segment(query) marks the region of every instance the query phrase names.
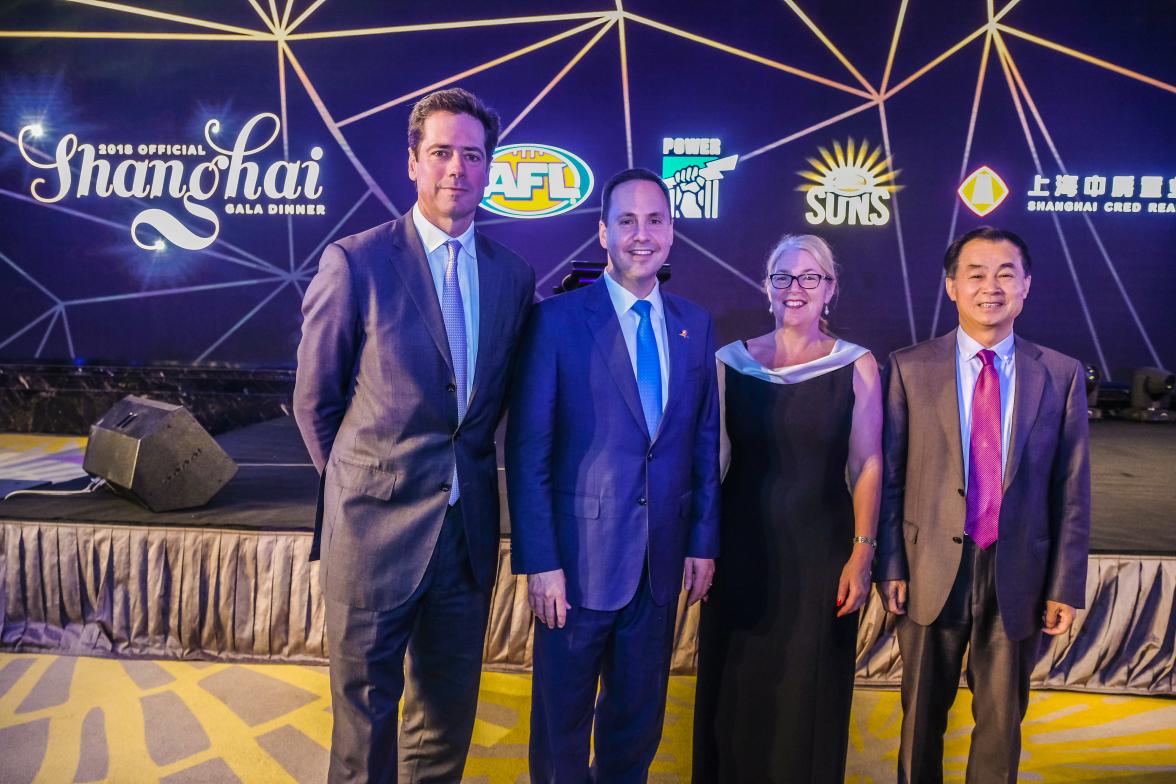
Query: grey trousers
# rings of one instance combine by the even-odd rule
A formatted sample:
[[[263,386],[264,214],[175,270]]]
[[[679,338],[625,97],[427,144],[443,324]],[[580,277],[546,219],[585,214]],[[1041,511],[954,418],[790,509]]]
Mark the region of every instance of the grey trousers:
[[[333,728],[328,780],[332,782],[456,782],[461,779],[475,720],[485,631],[489,609],[489,594],[479,591],[471,570],[463,530],[459,502],[447,512],[439,539],[420,585],[406,602],[393,610],[380,611],[357,608],[329,600],[325,601],[333,718]],[[398,703],[404,693],[404,716],[397,733]]]
[[[1016,784],[1021,745],[1020,726],[1028,704],[1030,675],[1034,666],[1040,633],[1018,641],[1008,639],[999,613],[995,591],[995,547],[981,551],[966,537],[960,569],[944,610],[931,626],[922,626],[901,615],[896,628],[903,665],[901,696],[903,711],[897,780],[902,784],[940,784],[943,780],[943,741],[949,711],[958,690],[962,660],[967,650],[966,681],[973,695],[972,710],[975,722],[966,772],[967,784]]]

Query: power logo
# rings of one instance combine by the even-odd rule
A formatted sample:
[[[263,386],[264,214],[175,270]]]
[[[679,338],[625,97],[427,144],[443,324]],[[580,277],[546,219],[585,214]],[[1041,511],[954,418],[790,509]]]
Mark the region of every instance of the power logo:
[[[734,170],[738,162],[738,154],[722,157],[722,141],[718,138],[665,137],[662,141],[662,178],[670,193],[674,218],[696,219],[700,218],[713,219],[718,218],[720,182],[724,179],[724,173]]]
[[[550,217],[569,212],[582,204],[592,192],[594,184],[592,172],[583,160],[568,151],[553,146],[537,144],[517,144],[498,148],[491,162],[488,183],[481,206],[489,211],[502,216],[527,219]]]

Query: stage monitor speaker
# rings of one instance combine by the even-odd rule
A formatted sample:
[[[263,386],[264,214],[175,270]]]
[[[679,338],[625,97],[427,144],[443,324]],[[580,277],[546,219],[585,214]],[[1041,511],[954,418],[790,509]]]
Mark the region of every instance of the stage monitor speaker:
[[[128,396],[119,402],[91,426],[83,467],[88,473],[103,478],[115,493],[134,501],[155,512],[161,512],[203,506],[234,477],[238,469],[234,462],[185,408],[135,396]]]

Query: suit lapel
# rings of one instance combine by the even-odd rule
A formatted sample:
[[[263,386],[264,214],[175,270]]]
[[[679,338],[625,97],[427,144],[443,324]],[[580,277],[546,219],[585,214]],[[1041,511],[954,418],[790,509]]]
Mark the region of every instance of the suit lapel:
[[[957,345],[954,331],[938,339],[935,349],[938,355],[936,361],[928,365],[935,376],[927,381],[938,391],[936,398],[937,417],[943,430],[947,445],[947,476],[955,478],[958,487],[964,487],[964,477],[957,369]]]
[[[474,405],[477,393],[482,387],[493,363],[498,363],[498,357],[491,356],[497,341],[493,339],[498,333],[504,314],[504,273],[495,262],[492,246],[480,234],[476,234],[477,262],[479,295],[478,342],[473,388],[470,395],[469,408]]]
[[[596,346],[617,386],[626,405],[642,431],[647,433],[647,427],[629,354],[616,312],[614,308],[605,283],[602,278],[591,284],[585,300],[586,320]]]
[[[416,306],[437,348],[451,369],[453,365],[439,300],[436,294],[436,289],[421,240],[412,222],[411,214],[407,214],[399,220],[399,224],[392,234],[395,245],[391,266],[402,279],[405,289]]]
[[[676,401],[676,396],[682,393],[685,377],[685,372],[688,347],[685,326],[676,303],[663,292],[662,297],[665,321],[669,375],[667,398],[657,435],[665,429],[666,421],[672,414]]]
[[[1015,338],[1014,351],[1014,359],[1016,371],[1015,387],[1013,399],[1013,425],[1010,439],[1011,447],[1004,473],[1003,490],[1007,490],[1016,472],[1037,413],[1045,386],[1046,370],[1038,360],[1040,353],[1033,344]]]

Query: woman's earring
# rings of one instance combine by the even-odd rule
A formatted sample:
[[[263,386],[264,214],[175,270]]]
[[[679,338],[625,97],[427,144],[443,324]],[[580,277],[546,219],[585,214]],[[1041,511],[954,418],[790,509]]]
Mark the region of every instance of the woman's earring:
[[[823,313],[823,317],[828,318],[830,314],[828,303],[826,303],[824,307]]]

